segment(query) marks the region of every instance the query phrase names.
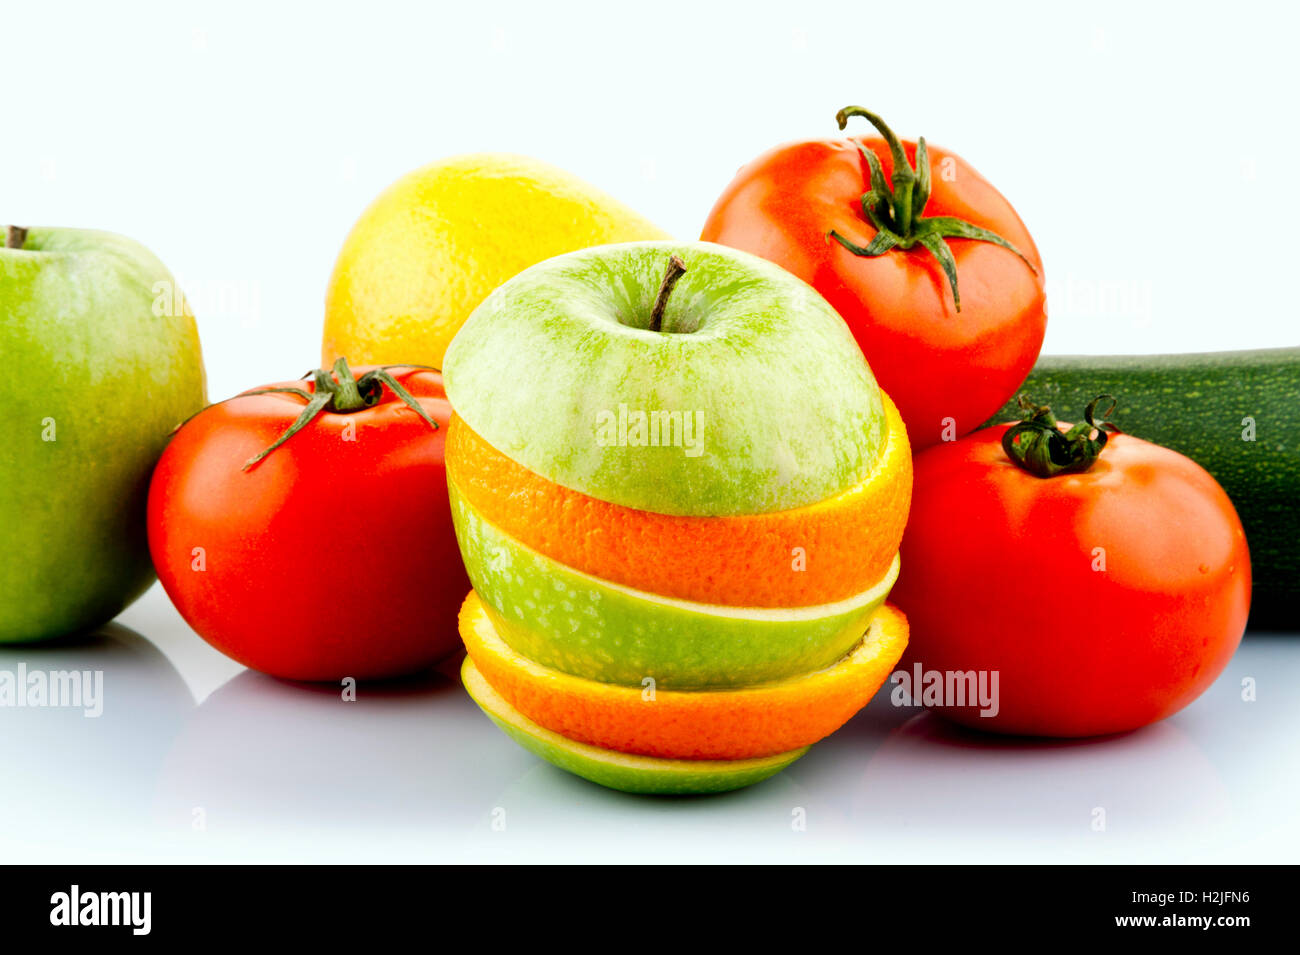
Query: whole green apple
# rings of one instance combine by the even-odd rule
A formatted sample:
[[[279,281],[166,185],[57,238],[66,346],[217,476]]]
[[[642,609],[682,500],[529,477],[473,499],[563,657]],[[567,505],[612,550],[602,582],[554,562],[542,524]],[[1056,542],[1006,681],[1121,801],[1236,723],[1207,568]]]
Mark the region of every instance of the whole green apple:
[[[876,382],[843,320],[816,291],[786,271],[760,258],[714,244],[653,241],[600,246],[549,259],[524,271],[492,293],[471,315],[447,350],[443,369],[447,393],[457,414],[494,448],[547,479],[605,501],[664,514],[714,516],[788,510],[821,501],[862,480],[884,444],[884,412]]]
[[[0,386],[0,421],[5,429],[0,451],[0,642],[49,638],[91,628],[110,619],[146,590],[154,578],[146,540],[145,507],[150,474],[172,430],[206,404],[205,380],[196,325],[168,269],[144,247],[122,236],[87,230],[8,227],[0,254],[0,351],[6,370]]]

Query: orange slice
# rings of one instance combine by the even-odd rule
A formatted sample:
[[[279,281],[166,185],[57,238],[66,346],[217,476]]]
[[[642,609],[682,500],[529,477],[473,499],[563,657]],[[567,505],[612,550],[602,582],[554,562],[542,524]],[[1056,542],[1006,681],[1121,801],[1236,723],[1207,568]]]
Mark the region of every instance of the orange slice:
[[[888,440],[873,470],[861,483],[819,503],[791,510],[743,516],[695,517],[664,515],[605,502],[547,480],[496,450],[454,415],[451,420],[446,445],[447,474],[474,509],[505,532],[537,552],[579,571],[639,590],[701,603],[748,607],[800,607],[836,602],[866,590],[887,573],[899,547],[910,504],[912,469],[910,450],[902,420],[892,402],[883,394]]]
[[[792,751],[815,742],[835,731],[869,701],[901,656],[907,642],[908,628],[904,614],[887,604],[873,615],[861,644],[832,666],[812,673],[749,687],[718,690],[678,691],[604,684],[543,667],[511,649],[497,634],[476,593],[471,591],[460,611],[460,633],[475,667],[498,694],[529,721],[566,738],[607,750],[670,759],[751,759]]]
[[[807,747],[788,753],[748,760],[696,760],[662,759],[601,749],[571,740],[545,729],[525,717],[507,703],[480,674],[471,657],[465,656],[461,672],[463,685],[472,698],[496,725],[523,747],[560,768],[609,788],[631,793],[680,795],[725,792],[751,785],[776,774],[806,753]]]

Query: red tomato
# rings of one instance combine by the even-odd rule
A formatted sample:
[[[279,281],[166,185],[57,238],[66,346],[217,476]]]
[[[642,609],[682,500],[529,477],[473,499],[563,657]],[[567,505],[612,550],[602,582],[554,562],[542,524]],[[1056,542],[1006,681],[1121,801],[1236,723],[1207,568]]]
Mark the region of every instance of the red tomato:
[[[438,372],[394,365],[390,373],[439,426],[436,430],[387,386],[362,374],[358,380],[368,403],[349,414],[326,409],[254,466],[244,465],[294,426],[310,396],[321,395],[319,383],[296,381],[269,387],[299,389],[307,393],[245,394],[207,408],[184,425],[169,443],[153,475],[148,504],[149,544],[159,578],[184,619],[208,642],[244,665],[278,677],[310,681],[393,677],[429,666],[458,647],[456,613],[470,587],[453,532],[444,466],[444,437],[451,410]]]
[[[878,159],[886,184],[896,171],[890,147],[885,138],[858,138],[800,141],[776,147],[742,168],[713,207],[700,238],[751,252],[775,262],[812,285],[836,308],[852,330],[880,384],[898,406],[917,449],[972,431],[998,410],[1024,381],[1041,348],[1046,321],[1043,267],[1032,238],[1008,201],[961,157],[941,148],[929,148],[929,201],[921,202],[919,183],[908,193],[913,248],[896,247],[876,255],[858,255],[830,234],[866,248],[879,233],[863,207],[862,198],[872,190],[871,168],[862,147]],[[951,217],[998,235],[1026,257],[986,239],[953,238],[948,243],[956,282],[945,275],[939,253],[928,250],[918,236],[917,215],[922,223],[940,217],[936,227],[956,228]],[[876,197],[876,213],[902,228],[890,184],[890,197]],[[917,145],[907,140],[899,145],[918,176],[928,164],[917,160]]]
[[[1223,670],[1242,637],[1250,602],[1250,562],[1241,523],[1225,492],[1205,470],[1181,454],[1128,435],[1114,434],[1088,470],[1039,478],[1011,462],[1001,443],[1008,426],[992,426],[955,442],[932,447],[916,457],[913,507],[902,547],[902,574],[891,596],[909,615],[910,646],[900,667],[910,675],[920,663],[923,672],[997,671],[997,715],[980,717],[978,705],[937,708],[939,714],[973,728],[1013,734],[1077,737],[1128,731],[1174,714],[1200,695]]]

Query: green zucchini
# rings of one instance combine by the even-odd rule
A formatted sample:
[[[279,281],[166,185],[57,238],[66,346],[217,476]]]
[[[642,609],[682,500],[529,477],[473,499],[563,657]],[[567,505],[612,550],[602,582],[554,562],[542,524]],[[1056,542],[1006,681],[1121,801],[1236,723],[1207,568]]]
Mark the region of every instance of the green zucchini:
[[[1019,392],[1038,404],[1048,404],[1063,421],[1075,421],[1090,400],[1105,392],[1119,401],[1110,420],[1125,432],[1179,451],[1201,464],[1226,489],[1242,520],[1251,553],[1253,582],[1251,625],[1266,628],[1294,628],[1300,624],[1300,347],[1198,354],[1108,356],[1042,356]],[[1021,419],[1016,399],[1011,400],[988,424]]]

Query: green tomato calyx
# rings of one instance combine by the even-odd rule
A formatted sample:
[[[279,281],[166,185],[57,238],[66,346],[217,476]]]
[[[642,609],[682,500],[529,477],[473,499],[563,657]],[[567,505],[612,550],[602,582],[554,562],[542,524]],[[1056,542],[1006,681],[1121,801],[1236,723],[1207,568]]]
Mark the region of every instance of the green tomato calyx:
[[[1002,447],[1011,461],[1024,470],[1040,478],[1048,478],[1064,474],[1085,472],[1095,463],[1107,442],[1109,434],[1120,433],[1118,428],[1107,420],[1116,408],[1117,399],[1105,393],[1090,401],[1084,412],[1085,421],[1062,433],[1050,407],[1034,405],[1023,393],[1019,398],[1019,405],[1025,413],[1025,419],[1011,426],[1002,437]],[[1101,415],[1097,415],[1097,406],[1107,400],[1109,404]]]
[[[379,402],[385,384],[435,431],[440,426],[390,373],[389,368],[423,368],[427,366],[393,365],[379,367],[365,373],[359,379],[354,377],[345,358],[339,357],[331,370],[317,369],[305,375],[303,379],[312,381],[312,390],[290,387],[273,387],[244,392],[240,397],[273,393],[287,393],[299,396],[307,402],[298,418],[275,442],[244,463],[243,470],[247,471],[259,463],[322,413],[350,414],[373,406]]]
[[[894,249],[909,250],[919,245],[928,251],[940,265],[951,287],[956,311],[961,311],[956,264],[947,242],[948,238],[962,238],[992,243],[1016,254],[1038,275],[1038,270],[1017,247],[994,232],[952,216],[922,216],[931,193],[931,176],[928,150],[924,136],[917,140],[915,169],[908,160],[901,142],[879,116],[859,106],[847,106],[836,114],[837,125],[843,130],[851,116],[861,116],[873,124],[888,145],[892,156],[892,173],[887,183],[879,158],[858,140],[851,140],[869,165],[871,188],[861,196],[860,202],[864,215],[878,231],[868,244],[859,245],[833,230],[828,234],[857,256],[876,257]]]

